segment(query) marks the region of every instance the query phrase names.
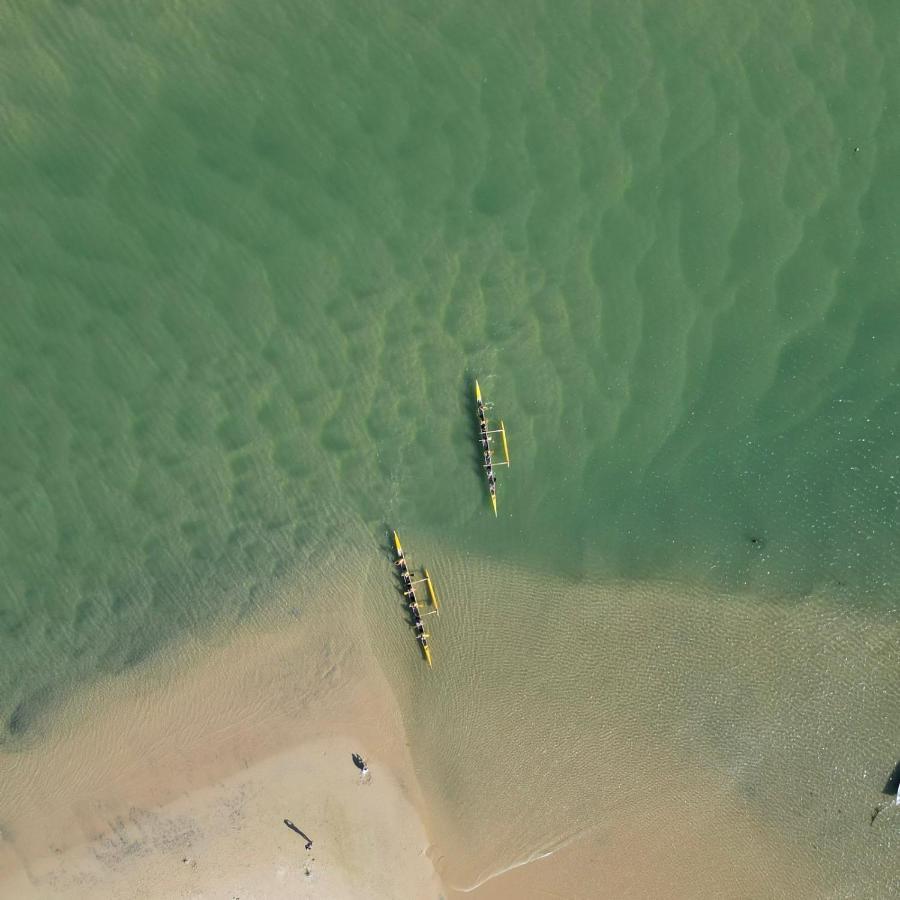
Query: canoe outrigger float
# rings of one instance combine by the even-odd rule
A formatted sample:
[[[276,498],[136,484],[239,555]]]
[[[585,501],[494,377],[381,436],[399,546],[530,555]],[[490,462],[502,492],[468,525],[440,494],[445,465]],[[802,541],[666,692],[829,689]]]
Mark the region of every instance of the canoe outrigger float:
[[[403,588],[403,593],[412,616],[416,639],[420,644],[424,656],[430,668],[432,664],[431,652],[427,641],[431,635],[426,632],[415,589],[415,585],[425,584],[429,602],[435,608],[423,615],[439,614],[439,604],[433,584],[427,568],[423,568],[423,578],[413,581],[413,573],[408,567],[397,532],[393,530],[393,541],[396,557],[393,563],[397,566]]]
[[[487,407],[482,398],[479,384],[476,379],[475,387],[476,411],[479,423],[481,447],[483,454],[483,465],[487,476],[489,493],[493,511],[497,517],[496,480],[493,470],[494,466],[505,465],[510,465],[507,437],[504,424],[501,419],[499,429],[489,430],[486,412]],[[491,441],[493,434],[501,434],[505,462],[494,462]]]

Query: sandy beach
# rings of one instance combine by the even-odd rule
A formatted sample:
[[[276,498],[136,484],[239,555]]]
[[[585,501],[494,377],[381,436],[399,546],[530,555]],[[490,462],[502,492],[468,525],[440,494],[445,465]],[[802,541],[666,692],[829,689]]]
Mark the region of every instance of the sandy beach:
[[[286,625],[278,630],[252,630],[219,646],[215,641],[179,648],[174,660],[158,661],[128,675],[123,684],[101,684],[75,697],[61,715],[63,723],[32,748],[0,756],[4,801],[0,863],[0,894],[18,897],[272,897],[347,898],[440,897],[441,887],[429,857],[429,842],[416,809],[421,802],[395,705],[362,645],[333,648],[314,629]],[[358,751],[371,768],[364,779],[351,758]],[[289,819],[314,842],[308,851],[303,838],[284,824]]]
[[[886,658],[896,630],[889,623],[838,617],[829,603],[814,599],[793,608],[715,598],[659,585],[582,586],[425,545],[420,552],[440,572],[443,604],[432,671],[418,657],[392,602],[389,564],[355,565],[360,581],[342,580],[342,628],[335,628],[330,600],[296,588],[282,604],[275,598],[263,621],[223,626],[217,633],[171,646],[165,655],[75,693],[20,745],[1,751],[0,895],[20,897],[183,897],[434,898],[621,897],[770,896],[774,886],[797,897],[819,897],[837,885],[832,848],[846,844],[842,865],[877,857],[891,848],[891,817],[869,823],[891,748],[875,746],[872,735],[892,696],[871,674],[871,659]],[[845,773],[834,765],[845,738],[823,741],[818,697],[851,697],[844,704],[860,769]],[[548,610],[603,609],[590,624],[601,639],[555,668],[546,649],[564,646],[566,617],[546,618]],[[542,661],[543,682],[521,679],[491,641],[512,640],[523,659]],[[858,661],[834,671],[817,647],[828,646]],[[734,658],[752,640],[771,656]],[[745,735],[768,748],[766,758],[743,749]],[[372,777],[362,780],[353,753],[366,757]],[[766,702],[772,682],[780,686],[781,704]],[[565,701],[565,721],[544,713]],[[523,598],[518,619],[503,614]],[[286,819],[313,840],[310,850]],[[867,663],[851,649],[868,646]]]

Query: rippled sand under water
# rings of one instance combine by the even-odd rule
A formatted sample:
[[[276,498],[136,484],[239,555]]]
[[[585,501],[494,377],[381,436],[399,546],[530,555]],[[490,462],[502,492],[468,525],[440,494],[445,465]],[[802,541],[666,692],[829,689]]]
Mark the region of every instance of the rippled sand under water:
[[[893,3],[586,4],[548,12],[544,5],[421,4],[249,3],[137,6],[98,0],[72,4],[8,4],[2,16],[9,47],[0,87],[9,104],[0,167],[5,203],[0,413],[11,428],[0,449],[3,491],[0,704],[14,737],[71,681],[124,670],[185,631],[251,613],[258,600],[339,533],[347,516],[375,528],[391,518],[506,559],[531,560],[602,578],[686,581],[780,597],[844,586],[847,603],[889,604],[898,583],[896,445],[900,316],[896,302],[898,84],[887,61],[899,24]],[[487,538],[472,457],[470,381],[477,374],[509,426],[516,469],[501,485],[500,509],[515,521]]]
[[[431,763],[425,780],[435,792],[435,840],[447,853],[447,882],[460,887],[483,883],[502,892],[504,879],[493,874],[551,851],[562,855],[558,869],[548,860],[532,863],[534,873],[509,874],[510,894],[547,869],[546,886],[566,884],[567,896],[606,896],[763,896],[789,891],[804,896],[885,896],[897,879],[888,862],[900,836],[897,818],[869,823],[896,756],[897,677],[896,648],[900,633],[895,610],[877,616],[848,611],[823,596],[792,604],[708,593],[681,585],[590,585],[509,568],[474,556],[462,558],[436,551],[432,575],[444,582],[445,607],[435,648],[437,668],[426,687],[417,684],[406,700],[409,732]]]
[[[883,2],[618,2],[570,4],[392,3],[35,3],[3,6],[4,64],[0,69],[3,312],[0,316],[0,570],[0,750],[14,759],[51,739],[60,705],[100,682],[110,690],[192,640],[265,621],[290,592],[302,617],[330,585],[329,640],[368,639],[400,703],[447,883],[493,892],[589,857],[617,895],[666,869],[682,880],[708,844],[708,891],[730,865],[743,865],[741,881],[844,896],[887,892],[896,818],[865,819],[896,759],[896,619],[897,426],[900,404],[898,81],[893,66],[900,5]],[[435,630],[436,670],[426,678],[388,591],[382,543],[392,525],[441,582],[448,608]],[[514,467],[501,475],[499,522],[489,518],[471,436],[471,380],[476,375],[510,429]],[[603,861],[640,842],[662,865],[611,870]],[[691,853],[665,842],[686,821]],[[557,847],[555,854],[492,879],[492,874]]]

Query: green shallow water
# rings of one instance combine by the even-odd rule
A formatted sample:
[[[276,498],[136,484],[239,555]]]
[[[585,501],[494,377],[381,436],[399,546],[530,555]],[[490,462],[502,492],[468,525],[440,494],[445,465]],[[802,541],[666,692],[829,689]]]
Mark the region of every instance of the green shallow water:
[[[0,260],[0,412],[7,428],[0,450],[0,706],[10,747],[30,738],[59,693],[98,674],[131,667],[188,630],[256,614],[326,546],[379,547],[386,525],[400,526],[405,539],[595,584],[663,580],[695,590],[797,608],[807,594],[829,595],[837,609],[881,623],[896,611],[900,330],[898,239],[900,84],[891,66],[900,9],[890,2],[722,3],[406,3],[72,3],[7,3],[2,11]],[[500,522],[491,519],[472,441],[471,381],[476,376],[509,428],[514,466],[500,473]],[[672,694],[679,697],[690,667],[674,668]],[[887,663],[871,677],[897,692]],[[541,617],[537,593],[524,621]],[[857,663],[868,645],[851,641]]]

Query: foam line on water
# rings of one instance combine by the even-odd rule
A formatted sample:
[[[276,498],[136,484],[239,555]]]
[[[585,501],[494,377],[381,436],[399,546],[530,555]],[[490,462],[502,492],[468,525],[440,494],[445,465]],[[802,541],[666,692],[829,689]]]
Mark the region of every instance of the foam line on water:
[[[550,857],[579,838],[584,832],[574,833],[571,837],[556,843],[551,849],[541,850],[536,850],[519,860],[479,878],[477,882],[467,886],[454,885],[454,889],[463,893],[471,893],[487,883],[507,873],[543,859]]]

